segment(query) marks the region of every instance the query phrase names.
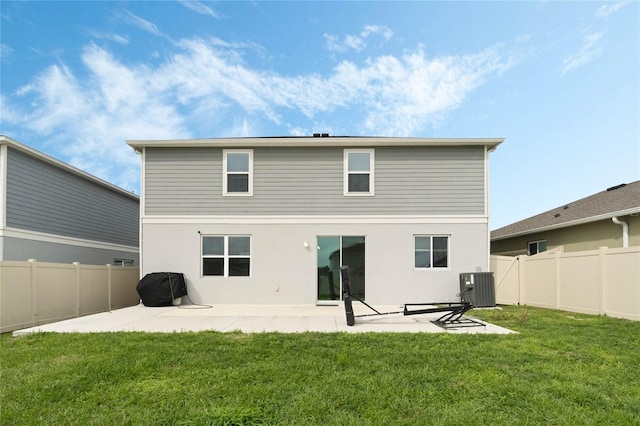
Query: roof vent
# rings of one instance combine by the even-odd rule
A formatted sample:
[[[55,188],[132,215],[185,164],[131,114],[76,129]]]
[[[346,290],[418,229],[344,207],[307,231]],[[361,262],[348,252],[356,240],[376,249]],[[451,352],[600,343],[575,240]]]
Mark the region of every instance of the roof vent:
[[[329,137],[329,133],[322,133],[322,137]]]
[[[614,186],[611,187],[606,190],[607,192],[616,190],[617,189],[621,188],[627,185],[623,183],[623,184],[618,185]]]
[[[313,133],[313,137],[321,137],[321,134],[319,133]]]

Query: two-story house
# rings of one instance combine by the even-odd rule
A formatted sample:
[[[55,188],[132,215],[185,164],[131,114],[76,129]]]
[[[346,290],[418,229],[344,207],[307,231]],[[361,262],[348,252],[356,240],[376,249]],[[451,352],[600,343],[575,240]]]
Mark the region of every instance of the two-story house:
[[[141,238],[141,273],[172,271],[185,273],[189,295],[195,303],[258,304],[336,304],[342,299],[339,265],[350,266],[353,294],[377,304],[459,300],[459,273],[488,271],[489,255],[488,202],[488,156],[504,139],[447,139],[375,137],[332,137],[316,134],[312,137],[282,137],[127,141],[142,157]]]
[[[139,210],[140,198],[136,195],[45,154],[6,136],[0,134],[0,260],[24,261],[31,259],[46,262],[97,264],[101,265],[110,264],[126,266],[138,265]]]

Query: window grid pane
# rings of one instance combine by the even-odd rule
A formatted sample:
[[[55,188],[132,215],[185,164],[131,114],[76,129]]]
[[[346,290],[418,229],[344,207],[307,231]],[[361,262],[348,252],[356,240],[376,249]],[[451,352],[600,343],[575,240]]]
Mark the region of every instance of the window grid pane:
[[[370,172],[370,153],[366,152],[367,153],[348,153],[348,172]]]
[[[206,255],[217,256],[224,256],[224,237],[203,237],[203,255],[208,256]]]
[[[229,237],[229,255],[231,256],[235,255],[236,256],[250,256],[250,237]]]
[[[349,192],[370,192],[370,178],[369,174],[349,174],[348,179],[349,179],[348,184],[348,188]]]
[[[249,174],[227,174],[227,192],[240,193],[245,193],[249,192]]]
[[[415,244],[416,250],[421,250],[419,249],[426,250],[430,250],[430,245],[431,247],[430,241],[430,237],[415,237]]]
[[[430,252],[426,251],[420,251],[416,250],[415,255],[415,267],[418,268],[429,268],[431,267],[430,262]]]
[[[224,276],[224,258],[204,258],[203,261],[203,276]]]
[[[229,257],[229,276],[250,276],[250,258],[239,258]]]
[[[448,237],[433,237],[433,267],[440,268],[444,268],[448,267]]]
[[[227,172],[249,172],[249,153],[227,153]]]

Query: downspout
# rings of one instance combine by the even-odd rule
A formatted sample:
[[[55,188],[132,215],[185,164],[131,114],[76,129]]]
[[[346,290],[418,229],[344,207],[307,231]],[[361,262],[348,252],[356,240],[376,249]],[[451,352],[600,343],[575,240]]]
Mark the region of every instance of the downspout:
[[[628,230],[628,223],[618,220],[618,218],[614,216],[612,219],[613,223],[622,226],[623,234],[623,248],[627,248],[628,246],[629,233]]]

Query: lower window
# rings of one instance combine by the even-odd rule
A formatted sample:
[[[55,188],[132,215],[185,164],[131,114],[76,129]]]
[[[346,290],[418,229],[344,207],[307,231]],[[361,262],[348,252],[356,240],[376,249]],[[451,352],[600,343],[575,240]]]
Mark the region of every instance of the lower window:
[[[546,248],[547,244],[546,240],[542,240],[538,241],[530,242],[528,244],[528,253],[529,255],[533,255],[546,251]]]
[[[421,269],[442,268],[448,268],[448,258],[449,236],[440,236],[418,235],[414,239],[414,261],[415,268]]]
[[[225,277],[240,276],[250,276],[251,264],[251,236],[202,236],[202,276],[221,276]]]

